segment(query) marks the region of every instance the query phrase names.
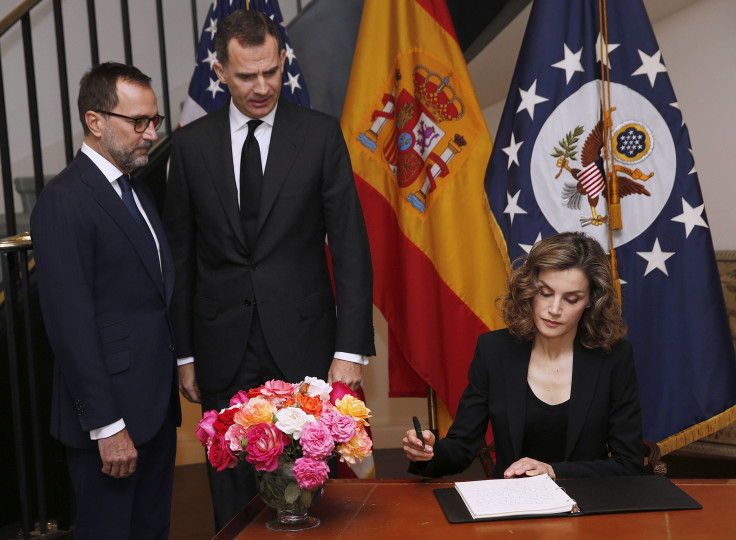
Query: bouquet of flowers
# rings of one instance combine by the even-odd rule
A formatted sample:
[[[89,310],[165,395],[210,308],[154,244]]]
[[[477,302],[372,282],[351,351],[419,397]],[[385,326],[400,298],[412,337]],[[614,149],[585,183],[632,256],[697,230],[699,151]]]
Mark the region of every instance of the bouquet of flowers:
[[[242,459],[253,465],[257,471],[273,472],[284,462],[294,463],[291,469],[299,487],[308,490],[322,485],[328,476],[327,458],[338,455],[340,460],[352,463],[371,455],[372,443],[366,429],[371,412],[350,388],[341,383],[328,384],[322,380],[307,376],[303,382],[294,384],[275,379],[247,392],[240,391],[231,399],[229,407],[219,411],[206,411],[195,433],[206,448],[209,461],[217,470],[235,467]]]

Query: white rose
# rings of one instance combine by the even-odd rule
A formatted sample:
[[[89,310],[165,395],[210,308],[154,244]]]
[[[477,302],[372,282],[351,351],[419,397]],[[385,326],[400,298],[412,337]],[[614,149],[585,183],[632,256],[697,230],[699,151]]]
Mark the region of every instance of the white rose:
[[[332,386],[319,378],[307,376],[304,380],[304,382],[309,384],[309,386],[307,394],[312,397],[317,396],[323,401],[328,401],[330,398],[330,394],[332,390]]]
[[[288,435],[292,435],[296,441],[300,438],[303,427],[308,423],[316,421],[313,415],[306,414],[302,409],[295,407],[288,407],[278,411],[275,415],[277,419],[275,425],[279,430]]]

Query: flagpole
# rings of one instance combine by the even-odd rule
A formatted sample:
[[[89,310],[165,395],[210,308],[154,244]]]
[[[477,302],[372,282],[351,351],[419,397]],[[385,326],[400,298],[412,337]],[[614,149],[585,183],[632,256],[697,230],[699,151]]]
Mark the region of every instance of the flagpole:
[[[616,109],[611,105],[610,84],[610,73],[608,49],[607,0],[599,0],[599,22],[602,39],[600,44],[602,105],[603,111],[604,160],[606,165],[607,183],[608,230],[609,234],[610,258],[613,276],[613,282],[616,293],[621,302],[622,296],[620,280],[618,272],[616,252],[613,246],[613,230],[621,230],[623,226],[618,188],[618,180],[613,162],[612,141],[612,126],[611,113]]]
[[[436,405],[436,401],[435,394],[433,388],[429,385],[427,385],[427,400],[429,423],[429,428],[434,434],[438,434],[438,421]]]

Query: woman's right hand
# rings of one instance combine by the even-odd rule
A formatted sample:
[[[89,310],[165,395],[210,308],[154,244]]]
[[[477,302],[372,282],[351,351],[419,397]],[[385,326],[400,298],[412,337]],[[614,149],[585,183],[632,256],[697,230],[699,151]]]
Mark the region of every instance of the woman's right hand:
[[[428,461],[434,456],[433,447],[435,440],[434,434],[428,430],[424,430],[422,434],[425,444],[424,450],[422,447],[422,442],[417,437],[414,428],[406,431],[406,436],[402,439],[403,447],[407,457],[411,461]]]

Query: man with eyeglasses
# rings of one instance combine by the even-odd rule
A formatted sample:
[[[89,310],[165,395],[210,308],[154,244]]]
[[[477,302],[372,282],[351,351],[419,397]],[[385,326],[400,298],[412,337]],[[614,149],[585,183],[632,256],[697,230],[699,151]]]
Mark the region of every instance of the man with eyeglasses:
[[[177,367],[168,309],[174,282],[173,263],[163,228],[149,190],[129,176],[132,171],[146,164],[161,120],[149,78],[134,67],[110,62],[93,67],[81,80],[78,107],[84,134],[82,148],[70,164],[45,187],[32,213],[31,226],[43,318],[55,358],[50,432],[66,446],[68,464],[76,497],[75,539],[155,539],[168,537],[176,444],[176,427],[180,422]]]

